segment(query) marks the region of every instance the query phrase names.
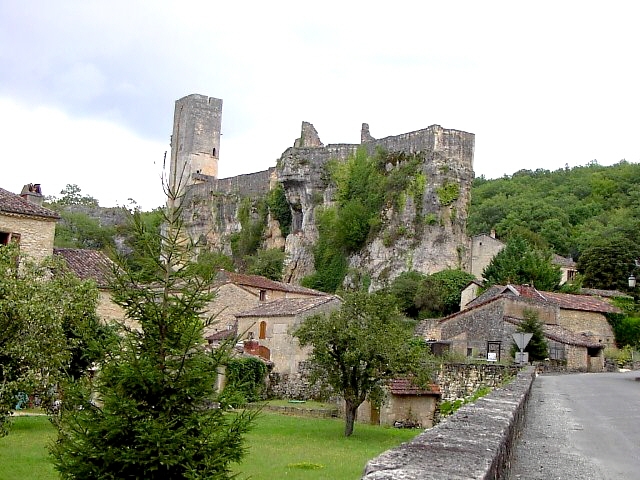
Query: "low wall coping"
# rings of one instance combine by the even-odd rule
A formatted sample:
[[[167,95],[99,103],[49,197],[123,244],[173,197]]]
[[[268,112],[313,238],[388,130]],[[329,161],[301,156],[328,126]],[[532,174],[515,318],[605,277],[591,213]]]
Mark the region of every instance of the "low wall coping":
[[[514,380],[479,399],[472,404],[465,405],[434,427],[427,430],[410,441],[385,452],[368,462],[362,480],[461,479],[498,479],[503,477],[511,459],[511,452],[524,420],[525,409],[536,370],[532,367],[526,367],[517,374]]]

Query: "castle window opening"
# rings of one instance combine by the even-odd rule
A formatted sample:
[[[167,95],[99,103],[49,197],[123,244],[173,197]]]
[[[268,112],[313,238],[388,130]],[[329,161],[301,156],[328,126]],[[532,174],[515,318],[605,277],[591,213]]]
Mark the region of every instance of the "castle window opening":
[[[260,290],[259,293],[259,300],[262,301],[266,301],[266,290]]]
[[[11,234],[8,232],[0,232],[0,245],[8,245],[11,238]]]
[[[215,146],[212,150],[212,156],[214,156],[215,158],[216,154],[216,149]]]

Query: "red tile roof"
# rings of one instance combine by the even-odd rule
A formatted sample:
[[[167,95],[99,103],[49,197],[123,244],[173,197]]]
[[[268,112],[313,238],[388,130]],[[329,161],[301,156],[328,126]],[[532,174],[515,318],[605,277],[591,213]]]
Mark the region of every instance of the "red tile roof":
[[[99,287],[107,287],[109,283],[109,277],[112,271],[113,262],[103,253],[95,250],[60,248],[54,248],[54,254],[63,258],[72,272],[82,280],[94,280]]]
[[[261,276],[241,274],[220,269],[217,280],[218,283],[231,283],[267,290],[272,290],[303,294],[313,296],[326,296],[327,293],[287,283],[271,280]]]
[[[594,296],[569,294],[540,291],[531,286],[525,285],[510,285],[504,286],[494,285],[467,305],[467,309],[461,311],[465,312],[471,309],[492,301],[499,297],[514,295],[540,302],[555,305],[563,309],[595,312],[602,313],[622,313],[619,309],[613,306],[606,301]],[[456,313],[450,316],[456,316]]]
[[[410,378],[399,378],[393,379],[389,382],[389,388],[392,394],[397,395],[441,395],[439,386],[435,384],[431,384],[426,387],[421,387],[417,385]]]
[[[34,217],[38,217],[57,220],[61,217],[54,211],[30,202],[20,196],[10,192],[4,189],[0,188],[0,213],[24,215]]]

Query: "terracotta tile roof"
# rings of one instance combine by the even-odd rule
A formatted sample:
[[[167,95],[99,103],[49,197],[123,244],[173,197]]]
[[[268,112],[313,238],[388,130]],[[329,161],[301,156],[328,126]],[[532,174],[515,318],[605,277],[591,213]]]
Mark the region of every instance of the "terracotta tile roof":
[[[231,283],[267,290],[272,290],[309,295],[310,296],[326,296],[326,293],[311,289],[291,284],[271,280],[261,276],[241,274],[224,270],[220,270],[218,275],[217,282],[221,284],[224,283]]]
[[[621,313],[621,310],[605,301],[597,297],[582,295],[567,294],[552,292],[539,292],[547,301],[565,309],[595,312],[604,313]]]
[[[0,188],[0,213],[16,214],[51,219],[58,219],[61,217],[54,211],[32,203],[21,197],[4,189]]]
[[[605,290],[601,289],[581,288],[579,292],[582,295],[586,295],[597,296],[605,298],[613,298],[617,297],[626,298],[633,298],[633,297],[621,291],[617,290]]]
[[[576,333],[558,325],[551,325],[543,324],[543,334],[549,339],[564,344],[594,348],[603,348],[606,346],[599,342],[589,335],[584,333]],[[512,317],[505,316],[503,320],[515,325],[520,325],[523,320]]]
[[[607,302],[597,297],[586,295],[579,295],[540,291],[531,286],[525,285],[510,285],[504,286],[494,285],[467,305],[467,310],[489,302],[500,296],[514,295],[540,302],[555,305],[563,309],[597,312],[602,313],[620,313],[621,311]]]
[[[95,281],[99,287],[107,287],[109,283],[109,279],[112,269],[113,263],[104,253],[95,250],[60,248],[54,248],[53,254],[63,258],[72,272],[82,280],[86,280],[90,279]]]
[[[338,297],[324,294],[326,296],[318,297],[283,298],[264,303],[255,308],[235,314],[236,317],[262,317],[285,316],[294,316],[333,301],[341,301]]]
[[[439,386],[435,384],[431,384],[426,387],[421,387],[417,385],[409,378],[399,378],[390,380],[389,385],[390,392],[395,395],[441,395]]]

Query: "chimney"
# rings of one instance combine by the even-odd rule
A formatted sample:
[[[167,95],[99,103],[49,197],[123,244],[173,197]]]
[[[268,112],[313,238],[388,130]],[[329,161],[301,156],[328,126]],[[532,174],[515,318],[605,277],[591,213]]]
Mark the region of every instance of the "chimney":
[[[20,196],[26,200],[30,203],[42,206],[44,198],[41,191],[41,184],[30,184],[25,184],[20,195]]]

